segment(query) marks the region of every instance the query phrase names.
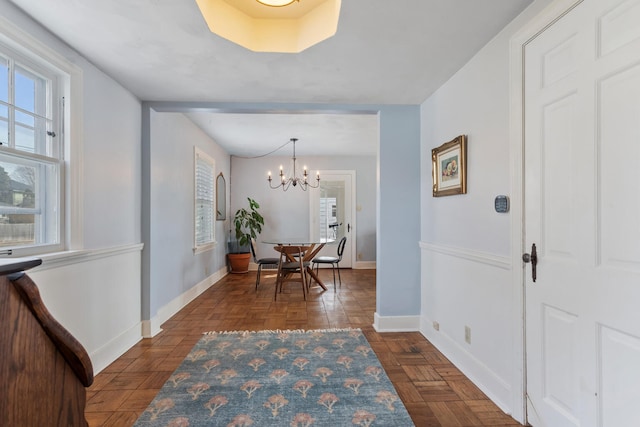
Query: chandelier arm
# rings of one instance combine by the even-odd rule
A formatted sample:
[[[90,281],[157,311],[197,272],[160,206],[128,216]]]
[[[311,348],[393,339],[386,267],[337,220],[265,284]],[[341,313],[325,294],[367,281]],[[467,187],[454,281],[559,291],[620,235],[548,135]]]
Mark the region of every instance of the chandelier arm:
[[[316,185],[313,185],[307,182],[306,184],[310,187],[313,188],[318,188],[319,186],[320,179],[318,177],[316,180]]]
[[[283,185],[282,183],[277,184],[279,185],[273,186],[272,184],[272,180],[270,179],[268,179],[270,188],[273,189],[277,189]]]
[[[319,172],[316,176],[315,181],[315,185],[309,183],[307,170],[305,166],[302,178],[297,176],[296,160],[297,162],[295,146],[297,138],[291,138],[290,141],[293,145],[293,155],[292,159],[293,167],[293,173],[291,177],[285,178],[283,170],[281,165],[279,175],[280,179],[280,183],[274,187],[272,181],[271,174],[269,171],[268,179],[269,185],[271,189],[282,188],[283,191],[287,191],[292,185],[295,187],[300,186],[301,191],[306,191],[310,188],[318,188],[320,180]]]

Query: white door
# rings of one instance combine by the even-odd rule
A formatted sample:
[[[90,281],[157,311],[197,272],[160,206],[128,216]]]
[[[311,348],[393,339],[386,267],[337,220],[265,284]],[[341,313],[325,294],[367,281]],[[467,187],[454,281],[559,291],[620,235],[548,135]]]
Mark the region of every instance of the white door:
[[[341,268],[352,268],[354,257],[353,253],[356,247],[355,242],[355,215],[353,211],[355,192],[355,171],[328,171],[320,171],[320,188],[310,192],[311,234],[312,239],[328,242],[318,255],[337,256],[337,247],[342,236],[347,238],[342,260],[339,264]]]
[[[531,425],[554,427],[575,426],[640,427],[640,0],[585,0],[527,44],[525,48],[524,117],[525,247],[537,246],[537,279],[533,281],[531,263],[527,264],[525,283],[526,309],[527,414]]]

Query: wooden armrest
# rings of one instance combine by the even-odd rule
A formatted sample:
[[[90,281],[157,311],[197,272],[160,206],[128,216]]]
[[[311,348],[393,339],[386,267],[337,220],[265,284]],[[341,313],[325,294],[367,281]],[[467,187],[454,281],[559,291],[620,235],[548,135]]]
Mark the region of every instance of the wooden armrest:
[[[7,277],[14,285],[23,301],[30,310],[66,361],[80,381],[85,387],[89,387],[93,382],[94,378],[92,364],[88,354],[80,342],[76,339],[58,322],[53,317],[43,303],[38,289],[35,283],[24,273],[16,273]]]

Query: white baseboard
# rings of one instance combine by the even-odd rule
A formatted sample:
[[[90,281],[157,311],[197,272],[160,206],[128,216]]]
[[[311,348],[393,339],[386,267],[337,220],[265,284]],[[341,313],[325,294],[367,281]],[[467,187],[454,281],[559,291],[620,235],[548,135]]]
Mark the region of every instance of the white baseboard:
[[[463,348],[459,343],[440,331],[436,331],[433,327],[433,322],[422,316],[420,323],[420,332],[446,357],[498,406],[501,410],[510,415],[512,412],[510,406],[507,402],[511,401],[511,388],[507,382],[498,376],[479,360]]]
[[[142,322],[142,333],[144,338],[151,338],[162,331],[161,325],[165,322],[218,281],[228,274],[226,266],[203,280],[159,309],[156,315],[151,320]]]
[[[420,316],[381,316],[376,312],[374,315],[374,322],[373,327],[378,332],[412,332],[420,330]]]
[[[357,261],[353,267],[353,269],[376,269],[376,261]]]
[[[163,331],[160,326],[162,322],[159,320],[158,316],[154,316],[154,318],[147,320],[143,320],[141,323],[141,332],[143,338],[152,338]]]
[[[93,366],[94,375],[96,375],[133,346],[142,339],[140,324],[136,324],[109,342],[99,348],[90,354],[90,358]]]

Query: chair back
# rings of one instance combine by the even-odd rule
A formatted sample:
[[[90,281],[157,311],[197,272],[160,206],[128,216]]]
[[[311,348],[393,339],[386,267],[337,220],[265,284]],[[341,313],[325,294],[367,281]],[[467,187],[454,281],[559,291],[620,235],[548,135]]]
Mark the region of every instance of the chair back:
[[[341,262],[342,258],[346,243],[347,239],[346,236],[340,240],[337,251],[338,257]]]
[[[278,271],[276,281],[276,291],[274,295],[274,300],[277,299],[278,288],[282,292],[282,285],[287,282],[299,282],[302,284],[303,296],[306,301],[306,294],[307,282],[305,266],[303,260],[303,254],[310,248],[307,246],[300,246],[278,245],[273,249],[280,253],[280,261],[278,265]]]
[[[304,255],[304,251],[308,250],[308,246],[298,246],[282,245],[273,246],[275,250],[281,253],[281,257],[284,257],[286,261],[290,261],[293,258],[299,258],[301,259]]]

